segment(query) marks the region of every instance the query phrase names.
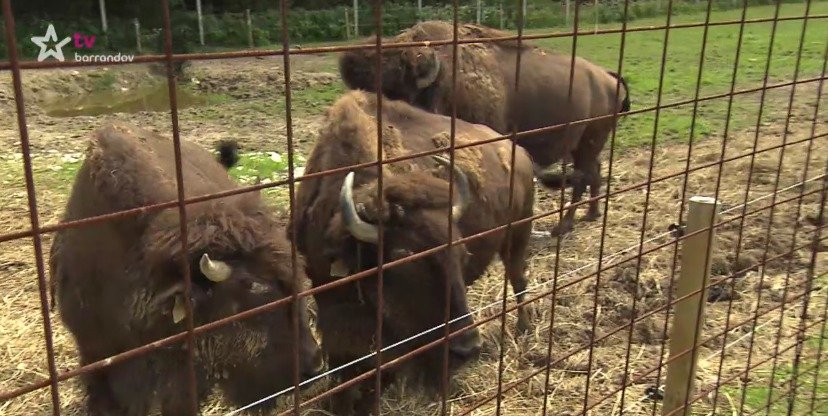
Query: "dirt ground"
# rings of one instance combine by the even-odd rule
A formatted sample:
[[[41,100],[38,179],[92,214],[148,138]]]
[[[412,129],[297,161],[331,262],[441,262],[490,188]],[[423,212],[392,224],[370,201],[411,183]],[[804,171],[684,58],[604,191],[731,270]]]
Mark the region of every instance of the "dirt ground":
[[[701,392],[715,388],[720,360],[724,359],[721,378],[733,380],[720,390],[719,410],[728,412],[739,403],[738,387],[751,339],[755,364],[772,356],[779,341],[782,351],[796,339],[812,251],[804,248],[763,265],[763,258],[774,258],[808,242],[818,227],[819,195],[828,161],[828,141],[825,136],[785,147],[748,156],[757,137],[759,150],[797,141],[828,132],[828,120],[822,111],[814,121],[815,85],[798,86],[787,134],[784,115],[763,122],[758,134],[751,129],[729,133],[724,158],[736,160],[695,171],[645,186],[648,178],[659,179],[685,169],[688,143],[658,144],[652,157],[649,149],[626,149],[615,152],[610,178],[612,191],[642,185],[610,197],[606,217],[594,222],[577,221],[574,232],[562,238],[557,260],[555,239],[538,238],[532,242],[529,298],[546,294],[556,284],[560,290],[529,305],[533,323],[532,333],[516,338],[514,313],[507,315],[502,367],[504,388],[519,380],[528,379],[502,393],[501,414],[536,415],[546,403],[551,415],[581,414],[585,400],[585,380],[591,379],[586,401],[592,414],[650,414],[653,407],[644,390],[665,380],[650,370],[666,359],[664,311],[649,313],[666,306],[672,276],[678,275],[672,244],[631,261],[643,239],[645,250],[671,241],[666,228],[677,221],[680,205],[694,195],[718,196],[724,210],[722,221],[740,216],[745,199],[748,213],[780,201],[790,200],[719,228],[711,271],[716,278],[747,269],[720,289],[734,300],[708,303],[703,337],[714,337],[701,348],[697,384]],[[194,63],[187,75],[198,80],[197,88],[233,98],[210,106],[181,110],[181,136],[210,147],[219,138],[234,137],[249,151],[286,151],[286,128],[283,113],[264,114],[256,106],[283,97],[281,58]],[[117,85],[126,89],[154,78],[145,66],[106,69],[24,72],[29,133],[36,166],[38,161],[76,157],[85,148],[85,138],[106,120],[121,119],[169,134],[170,114],[162,112],[57,118],[46,116],[39,105],[51,99],[88,90],[102,72],[114,72]],[[30,238],[0,242],[0,391],[13,390],[48,377],[35,258]],[[19,142],[10,78],[0,81],[0,143],[7,149],[2,160],[10,167],[2,176],[5,197],[0,204],[0,235],[30,228],[27,202],[20,161]],[[498,388],[500,320],[483,325],[485,341],[483,357],[455,376],[449,404],[450,414],[463,414],[479,405],[472,415],[494,415]],[[384,414],[429,415],[440,414],[439,398],[422,396],[414,386],[396,385],[383,396]],[[503,268],[495,261],[486,277],[469,289],[469,301],[477,319],[499,315]],[[58,222],[69,190],[68,177],[41,182],[37,191],[41,224]],[[328,60],[296,61],[292,73],[294,92],[338,82]],[[49,388],[0,403],[0,415],[51,415]],[[57,370],[66,371],[77,367],[74,343],[56,312],[51,314]],[[324,108],[308,108],[293,118],[298,151],[307,154]],[[722,134],[695,142],[689,165],[698,166],[721,160]],[[83,415],[83,389],[75,379],[59,383],[62,414]],[[820,277],[812,288],[806,326],[823,319],[827,279]],[[557,208],[560,195],[538,188],[537,213]],[[769,93],[767,106],[786,108],[789,91],[780,89]],[[828,272],[824,241],[812,270],[818,275]],[[202,411],[206,414],[224,414],[231,410],[217,397]],[[602,242],[605,260],[600,280],[587,276],[595,271]],[[557,221],[557,214],[538,221],[536,228],[549,230]],[[794,349],[782,352],[778,366],[790,366]],[[702,415],[712,402],[709,395],[700,400],[696,411]],[[749,373],[753,379],[770,372],[770,363]],[[809,338],[820,337],[818,324],[805,332]],[[609,176],[609,154],[604,152],[604,177]],[[816,348],[805,348],[804,355],[811,363]],[[623,404],[617,390],[628,382]],[[776,307],[757,319],[755,330],[752,315]],[[51,235],[45,235],[43,251],[48,253]],[[799,397],[805,404],[811,389],[804,389]],[[629,320],[646,315],[629,330]],[[545,364],[551,363],[547,388]],[[730,322],[726,340],[719,336]],[[311,408],[305,414],[323,414]],[[746,195],[749,174],[753,179]]]

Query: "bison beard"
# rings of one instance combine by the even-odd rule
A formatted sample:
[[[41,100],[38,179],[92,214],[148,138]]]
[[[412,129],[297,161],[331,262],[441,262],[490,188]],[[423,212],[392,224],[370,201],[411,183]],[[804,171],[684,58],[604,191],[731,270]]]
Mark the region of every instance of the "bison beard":
[[[457,117],[467,122],[483,124],[506,136],[514,129],[521,132],[630,111],[629,91],[625,79],[581,58],[575,58],[571,102],[569,98],[569,81],[573,57],[543,50],[525,41],[519,49],[515,40],[482,44],[466,43],[458,46],[458,63],[456,84],[452,83],[453,46],[447,45],[433,47],[389,48],[382,53],[382,93],[391,98],[404,100],[425,110],[449,116],[456,109]],[[553,189],[571,186],[573,190],[571,204],[580,201],[588,185],[592,199],[601,193],[600,154],[616,122],[615,118],[605,118],[519,137],[516,142],[527,151],[541,171],[568,158],[574,162],[574,173],[566,177],[539,176],[540,182]],[[375,91],[377,82],[375,50],[347,51],[340,56],[340,75],[348,88]],[[425,21],[408,28],[385,43],[397,43],[452,40],[453,36],[452,22]],[[465,23],[457,29],[461,40],[506,37],[510,34],[491,28]],[[562,234],[573,229],[576,206],[568,209],[560,224],[555,227],[552,234]],[[601,216],[597,199],[590,202],[586,220],[596,219]],[[516,60],[521,55],[520,89],[516,91]],[[436,72],[436,76],[419,76]],[[621,86],[616,97],[618,82]]]
[[[51,280],[63,322],[75,338],[82,366],[186,330],[182,256],[190,263],[192,318],[196,326],[281,299],[294,293],[288,242],[256,192],[244,194],[187,206],[188,248],[182,253],[178,210],[159,211],[57,231],[50,253]],[[293,353],[301,355],[300,370],[304,377],[321,370],[321,357],[309,328],[304,304],[300,306],[300,345],[293,344],[290,304],[195,337],[196,400],[200,403],[216,384],[235,405],[246,405],[293,383]],[[70,221],[173,200],[177,197],[173,143],[151,132],[120,123],[103,127],[95,133],[76,178],[63,220]],[[159,401],[163,416],[194,415],[190,400],[186,345],[175,344],[84,375],[89,414],[144,416]],[[213,155],[192,143],[181,141],[185,198],[237,188]]]
[[[449,202],[447,158],[422,157],[384,165],[382,196],[378,195],[376,169],[371,167],[340,175],[328,175],[303,181],[297,191],[297,210],[292,227],[296,227],[297,247],[307,257],[307,274],[316,287],[378,265],[378,223],[383,223],[383,263],[399,260],[447,243],[449,226],[454,240],[532,216],[534,192],[531,160],[521,148],[515,153],[514,194],[510,205],[509,190],[511,143],[495,142],[459,150],[455,153],[454,196]],[[451,319],[459,318],[448,326],[451,332],[472,324],[464,289],[481,277],[497,253],[503,261],[506,276],[517,294],[527,288],[524,275],[531,222],[512,226],[511,236],[498,231],[463,244],[383,270],[383,347],[445,324],[445,305],[449,305]],[[365,278],[316,293],[323,347],[333,368],[374,352],[378,301],[376,274]],[[307,174],[376,161],[376,95],[354,90],[342,96],[328,111],[306,167]],[[383,100],[383,155],[389,159],[443,147],[451,124],[450,118],[420,110],[402,101]],[[405,366],[429,387],[439,386],[443,361],[443,346],[437,346],[408,361]],[[335,398],[333,411],[339,415],[369,413],[374,381],[369,379]],[[452,339],[449,346],[452,367],[473,359],[482,345],[476,328]],[[492,128],[456,121],[456,143],[469,143],[498,136]],[[442,337],[446,328],[438,328],[383,353],[385,362]],[[340,375],[345,381],[373,368],[371,359],[356,366],[348,366]],[[518,311],[518,329],[528,330],[528,316],[522,308]],[[383,383],[390,382],[400,369],[382,370]],[[452,297],[445,299],[446,284],[450,285]]]

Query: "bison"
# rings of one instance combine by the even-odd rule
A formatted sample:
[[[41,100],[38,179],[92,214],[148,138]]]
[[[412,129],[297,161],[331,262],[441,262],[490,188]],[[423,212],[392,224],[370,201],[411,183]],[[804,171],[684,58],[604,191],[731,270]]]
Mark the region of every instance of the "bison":
[[[50,275],[61,318],[76,342],[82,366],[186,330],[182,259],[187,261],[192,282],[191,299],[194,325],[200,325],[293,295],[295,291],[288,240],[276,218],[269,213],[257,192],[237,195],[186,206],[188,246],[182,251],[178,209],[154,212],[57,231],[50,253]],[[234,404],[244,405],[292,384],[294,352],[300,355],[300,371],[305,378],[322,370],[322,356],[310,330],[304,304],[299,308],[300,344],[293,345],[293,307],[289,304],[198,336],[195,341],[195,368],[199,403],[216,384]],[[173,143],[156,134],[124,123],[112,123],[96,131],[86,152],[86,158],[78,171],[63,220],[72,221],[177,199]],[[82,376],[87,393],[88,412],[92,415],[146,415],[158,401],[163,415],[192,415],[189,387],[186,345],[174,344]],[[238,187],[211,153],[190,142],[181,141],[184,189],[186,197],[231,190]],[[238,160],[222,147],[223,160]]]
[[[626,81],[620,76],[581,58],[575,58],[571,103],[567,104],[572,56],[548,52],[524,41],[519,48],[516,41],[500,41],[496,43],[477,44],[469,43],[458,45],[457,90],[452,89],[452,46],[393,48],[382,51],[382,93],[389,98],[403,100],[429,111],[445,115],[452,115],[452,100],[456,101],[457,117],[472,123],[484,124],[505,135],[515,129],[520,132],[628,111],[630,106]],[[610,117],[552,130],[523,135],[516,142],[529,152],[535,165],[535,171],[541,183],[553,189],[570,184],[573,188],[572,203],[579,202],[588,184],[592,198],[599,194],[601,183],[599,155],[616,121]],[[340,56],[339,69],[344,82],[351,89],[376,90],[376,51],[372,49],[347,51]],[[453,24],[441,21],[424,21],[403,31],[387,43],[453,40]],[[505,32],[473,24],[465,24],[458,28],[458,37],[462,40],[511,36]],[[542,172],[556,162],[570,159],[574,162],[574,173],[566,178]],[[552,231],[557,234],[571,231],[574,222],[575,207],[569,207],[561,223]],[[601,216],[597,200],[590,202],[586,219],[593,220]],[[519,91],[515,89],[516,59],[519,54],[521,58]],[[618,81],[622,84],[617,97],[616,90]]]
[[[348,275],[378,266],[378,224],[383,223],[383,264],[447,243],[450,225],[453,239],[476,234],[533,215],[534,186],[531,160],[524,150],[515,146],[513,196],[510,205],[511,143],[502,141],[456,150],[454,198],[450,205],[447,159],[423,156],[385,165],[381,201],[377,192],[377,167],[303,180],[297,192],[295,223],[298,249],[307,258],[307,273],[315,287],[330,283]],[[519,301],[524,300],[526,257],[532,221],[512,226],[509,238],[504,229],[471,241],[385,270],[383,274],[382,343],[383,347],[444,324],[447,303],[450,307],[452,332],[472,324],[464,290],[484,273],[496,253],[500,255],[508,278]],[[321,344],[332,368],[368,354],[374,349],[378,289],[376,273],[366,278],[316,293]],[[305,175],[377,160],[376,94],[350,90],[328,109],[317,141],[305,166]],[[382,141],[384,159],[449,147],[450,118],[421,110],[404,102],[385,100],[382,106]],[[468,361],[478,353],[482,341],[476,328],[450,340],[449,349],[453,367]],[[436,386],[443,350],[437,347],[414,359],[417,374],[427,386]],[[364,395],[373,384],[366,382],[333,402],[337,414],[350,413],[366,414]],[[455,138],[458,145],[499,136],[493,129],[457,120]],[[432,331],[384,354],[385,361],[440,338],[444,330]],[[371,368],[373,359],[358,367],[349,367],[344,374],[349,378]],[[524,332],[529,325],[526,311],[519,309],[518,328]],[[451,285],[450,300],[445,298],[445,284]]]

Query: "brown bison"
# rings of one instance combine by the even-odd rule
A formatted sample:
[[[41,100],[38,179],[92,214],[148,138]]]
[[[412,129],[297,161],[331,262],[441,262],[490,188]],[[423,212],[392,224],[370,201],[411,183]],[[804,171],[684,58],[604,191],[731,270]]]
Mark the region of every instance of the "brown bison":
[[[182,257],[189,263],[192,282],[191,298],[194,324],[200,325],[292,295],[298,289],[293,285],[289,244],[275,218],[270,215],[257,193],[248,193],[187,206],[188,247],[182,253],[178,209],[143,214],[57,232],[51,249],[50,264],[51,278],[62,320],[74,337],[83,366],[186,330]],[[300,370],[305,378],[321,370],[322,357],[309,328],[304,304],[300,309],[300,344],[294,347],[292,308],[290,304],[198,336],[195,343],[197,391],[199,403],[217,384],[234,404],[245,405],[292,384],[293,353],[300,354]],[[74,183],[64,217],[65,222],[177,199],[173,142],[134,126],[118,123],[105,126],[94,134]],[[175,344],[83,376],[89,415],[146,415],[157,400],[164,416],[193,415],[189,398],[187,354],[185,344]],[[214,155],[192,143],[181,141],[185,196],[189,197],[237,188]],[[236,160],[223,152],[223,160]]]
[[[308,275],[315,287],[335,281],[341,277],[378,266],[378,224],[383,223],[383,264],[447,243],[449,225],[454,239],[475,234],[532,216],[534,192],[531,160],[523,150],[516,147],[513,196],[511,206],[509,198],[511,143],[499,142],[456,150],[454,198],[449,204],[447,159],[421,156],[384,166],[382,201],[378,200],[376,166],[307,180],[298,187],[295,223],[299,250],[306,256]],[[464,288],[482,275],[497,253],[505,264],[505,273],[516,293],[524,291],[527,245],[530,237],[531,221],[513,226],[509,239],[504,229],[481,238],[385,270],[383,274],[383,347],[444,324],[446,305],[450,306],[452,332],[471,324]],[[330,367],[336,367],[373,352],[378,297],[376,275],[316,294],[323,351],[327,353]],[[353,90],[339,99],[328,111],[317,142],[306,164],[306,174],[359,164],[377,160],[376,94]],[[427,112],[400,101],[385,100],[382,106],[384,159],[447,147],[449,143],[450,118]],[[481,342],[477,329],[451,340],[449,347],[453,365],[458,365],[477,355]],[[434,386],[440,374],[443,350],[436,347],[413,361],[427,385]],[[499,136],[493,129],[457,120],[455,139],[458,145]],[[345,399],[335,401],[336,412],[366,414],[367,401],[357,399],[374,385],[369,382],[348,392]],[[442,337],[445,329],[438,329],[383,354],[385,361]],[[348,378],[372,368],[373,360],[364,361],[360,367],[349,367],[344,374]],[[521,331],[528,327],[528,315],[521,308],[518,324]],[[451,299],[444,298],[447,281],[451,288]]]
[[[397,48],[384,50],[382,54],[382,93],[390,98],[404,100],[426,110],[446,115],[452,115],[452,100],[456,100],[457,117],[472,123],[484,124],[503,134],[511,134],[514,119],[516,131],[527,131],[630,110],[626,81],[621,77],[581,58],[575,58],[572,102],[567,104],[572,56],[552,53],[524,42],[519,49],[516,41],[502,41],[495,43],[458,45],[457,90],[452,90],[452,46]],[[572,202],[579,202],[588,184],[592,198],[599,194],[601,182],[599,155],[616,120],[611,117],[552,130],[519,137],[517,143],[528,151],[532,158],[540,181],[551,189],[563,186],[565,182],[573,186]],[[349,88],[376,91],[376,52],[373,48],[346,52],[340,58],[339,66],[341,77]],[[453,40],[453,24],[440,21],[425,21],[405,30],[387,43]],[[457,29],[460,40],[511,36],[506,32],[466,23]],[[570,159],[574,162],[575,171],[569,178],[542,174],[542,170],[559,161]],[[553,232],[560,233],[571,231],[576,207],[571,207]],[[586,219],[593,220],[601,216],[597,201],[591,201]],[[519,54],[521,59],[519,92],[515,90],[516,59]],[[618,81],[622,84],[617,98],[616,91]]]

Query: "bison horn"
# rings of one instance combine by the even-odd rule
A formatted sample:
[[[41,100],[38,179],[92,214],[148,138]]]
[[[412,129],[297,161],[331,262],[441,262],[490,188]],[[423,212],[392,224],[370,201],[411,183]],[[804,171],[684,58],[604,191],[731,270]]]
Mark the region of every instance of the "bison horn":
[[[221,282],[229,278],[232,272],[231,266],[224,262],[211,260],[206,252],[201,257],[199,265],[203,275],[213,282]]]
[[[436,81],[440,71],[441,66],[441,62],[435,53],[434,56],[434,65],[431,66],[430,71],[426,74],[418,78],[416,82],[417,89],[424,89],[432,85]]]
[[[362,220],[358,214],[353,199],[353,188],[354,172],[349,172],[345,178],[340,191],[340,208],[342,213],[344,225],[353,236],[358,240],[369,243],[376,244],[379,239],[379,234],[378,227]]]
[[[461,218],[467,203],[470,199],[470,195],[468,179],[464,172],[455,163],[454,170],[459,197],[452,206],[452,216],[454,221],[457,221]],[[436,156],[432,156],[437,162],[446,166],[450,166],[451,164],[449,160],[441,156]]]

